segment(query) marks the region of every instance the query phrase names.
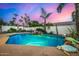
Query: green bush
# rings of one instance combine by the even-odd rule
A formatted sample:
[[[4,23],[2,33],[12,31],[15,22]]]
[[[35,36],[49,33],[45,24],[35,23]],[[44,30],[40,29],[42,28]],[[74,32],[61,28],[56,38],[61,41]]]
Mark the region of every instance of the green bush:
[[[19,30],[13,29],[15,28],[10,28],[7,32],[11,33],[16,32],[26,32],[26,30],[22,30],[21,27]]]
[[[11,33],[13,32],[17,32],[17,30],[13,28],[11,28],[7,31]]]
[[[26,30],[21,30],[21,32],[26,32]]]
[[[70,31],[70,35],[68,35],[73,37],[78,34],[74,29],[70,27],[71,28],[68,28],[69,33]]]
[[[39,31],[43,33],[44,34],[48,33],[43,29],[39,28],[37,28],[36,31]]]
[[[16,32],[21,32],[22,30],[20,27],[19,30]]]
[[[20,29],[16,32],[26,32],[26,30],[19,28]]]
[[[51,35],[55,33],[52,32],[47,33]]]

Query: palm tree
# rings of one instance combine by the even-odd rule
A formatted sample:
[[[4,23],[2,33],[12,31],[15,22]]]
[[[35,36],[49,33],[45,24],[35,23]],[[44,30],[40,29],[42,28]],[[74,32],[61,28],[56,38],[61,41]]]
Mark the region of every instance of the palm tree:
[[[76,16],[76,12],[74,10],[72,13],[72,18],[73,20],[71,21],[75,21]]]
[[[58,36],[58,26],[59,25],[55,24],[56,28],[56,33]]]
[[[65,4],[66,3],[60,3],[58,7],[57,8],[57,12],[60,13],[61,13],[62,10]],[[56,28],[56,33],[58,36],[58,28],[57,24],[55,24]]]
[[[48,13],[43,9],[45,8],[41,8],[41,14],[40,18],[41,16],[44,20],[44,29],[46,32],[46,19],[53,13]]]
[[[65,3],[60,3],[58,7],[57,8],[57,12],[60,13],[61,13],[61,12],[65,5]],[[58,36],[58,28],[57,24],[55,24],[56,28],[56,32]]]
[[[76,15],[75,19],[76,23],[76,27],[78,34],[79,32],[79,3],[75,3]]]
[[[61,13],[61,12],[65,5],[65,3],[60,3],[58,7],[57,8],[57,12],[60,13]]]

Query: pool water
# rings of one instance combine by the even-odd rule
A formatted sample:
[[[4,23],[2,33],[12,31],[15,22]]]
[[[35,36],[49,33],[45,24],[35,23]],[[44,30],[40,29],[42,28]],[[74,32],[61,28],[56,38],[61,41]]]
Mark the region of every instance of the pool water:
[[[26,34],[17,34],[10,36],[7,42],[5,43],[8,44],[13,44],[20,45],[33,46],[59,46],[64,44],[64,37],[60,36],[52,35],[48,35],[42,34],[44,35],[40,35]]]

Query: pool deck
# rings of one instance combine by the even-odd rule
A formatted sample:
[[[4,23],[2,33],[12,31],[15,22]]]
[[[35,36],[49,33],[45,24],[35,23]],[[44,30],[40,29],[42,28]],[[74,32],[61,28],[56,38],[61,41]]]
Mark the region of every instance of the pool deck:
[[[16,33],[11,33],[9,34],[0,34],[0,56],[66,56],[66,54],[64,54],[64,52],[60,50],[59,50],[55,47],[44,47],[30,46],[25,46],[19,45],[15,45],[11,44],[13,45],[9,44],[5,44],[6,40],[7,41],[9,37],[9,35],[12,35]]]

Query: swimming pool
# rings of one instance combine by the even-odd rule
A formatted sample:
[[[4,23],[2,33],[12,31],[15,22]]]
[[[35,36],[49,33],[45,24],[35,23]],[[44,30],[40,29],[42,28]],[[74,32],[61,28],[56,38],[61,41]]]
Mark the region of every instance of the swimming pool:
[[[13,44],[20,45],[33,46],[54,46],[63,45],[64,43],[64,37],[55,35],[50,36],[52,35],[45,35],[47,34],[40,35],[26,34],[14,34],[16,35],[11,35],[7,41],[6,44]]]

